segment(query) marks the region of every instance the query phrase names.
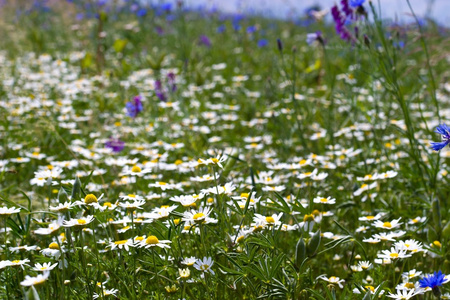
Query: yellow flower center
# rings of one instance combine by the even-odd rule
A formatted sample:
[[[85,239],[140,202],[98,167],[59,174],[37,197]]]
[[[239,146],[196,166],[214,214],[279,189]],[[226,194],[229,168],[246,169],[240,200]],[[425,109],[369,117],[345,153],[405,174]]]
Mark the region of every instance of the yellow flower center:
[[[316,216],[314,217],[320,216],[320,211],[316,209],[312,211],[312,215]]]
[[[128,240],[118,240],[120,241],[115,241],[114,244],[118,245],[122,245],[127,243]]]
[[[367,216],[366,219],[368,220],[372,220],[376,217],[372,216]]]
[[[149,236],[146,240],[146,244],[148,244],[155,245],[159,243],[159,241],[157,237],[153,235]]]
[[[108,207],[112,207],[112,204],[110,202],[106,202],[102,204],[104,205],[102,206]]]
[[[181,219],[177,218],[178,219],[174,219],[173,221],[175,225],[178,225],[180,223]]]
[[[213,163],[217,164],[219,161],[217,158],[213,158],[211,159]]]
[[[136,196],[135,194],[128,194],[128,197],[133,198],[137,197]]]
[[[49,244],[49,248],[52,249],[59,249],[59,245],[55,242],[53,242]]]
[[[176,160],[174,164],[177,165],[179,165],[183,163],[183,161],[181,160]]]
[[[142,171],[140,167],[135,165],[135,166],[132,167],[131,171],[134,173],[140,173]]]
[[[398,253],[392,253],[388,255],[392,258],[394,258],[392,259],[398,258],[399,254],[398,256]]]
[[[299,163],[301,165],[302,165],[306,164],[306,160],[302,159]]]
[[[198,220],[199,218],[203,218],[205,215],[203,213],[199,212],[199,213],[194,214],[193,218],[194,220]]]
[[[409,289],[414,289],[415,287],[415,285],[413,283],[407,282],[404,286]]]
[[[364,287],[369,290],[373,293],[375,290],[376,289],[372,286],[369,285]]]
[[[336,277],[335,276],[331,276],[329,279],[329,281],[336,281]]]
[[[135,241],[141,241],[145,238],[142,236],[137,236],[135,239]]]
[[[98,201],[97,197],[93,194],[89,194],[85,196],[84,202],[87,204],[94,203],[98,202]]]
[[[323,203],[329,202],[328,201],[328,199],[326,198],[322,198],[319,200]]]
[[[47,270],[49,268],[45,267],[41,267],[40,270]]]
[[[16,264],[20,263],[20,260],[13,260],[12,263]]]
[[[383,227],[391,228],[392,226],[393,225],[389,222],[384,222],[383,225]]]
[[[433,242],[433,245],[436,247],[441,248],[442,246],[440,242],[436,240],[436,241]]]
[[[272,216],[268,216],[264,219],[266,219],[266,222],[274,224],[272,223],[275,223],[275,221],[273,217]]]
[[[305,222],[309,222],[314,221],[314,216],[311,214],[307,214],[306,216],[305,214],[303,221]]]
[[[166,185],[168,183],[164,182],[158,182],[160,186],[161,185]]]
[[[82,219],[78,219],[77,222],[79,225],[83,225],[86,224],[86,220]]]

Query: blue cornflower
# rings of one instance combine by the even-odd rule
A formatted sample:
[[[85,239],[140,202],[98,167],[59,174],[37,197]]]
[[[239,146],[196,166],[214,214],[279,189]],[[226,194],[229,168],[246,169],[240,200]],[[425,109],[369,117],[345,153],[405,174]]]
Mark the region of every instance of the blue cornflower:
[[[438,298],[441,294],[439,288],[442,284],[447,283],[450,279],[445,277],[447,276],[444,274],[439,270],[438,272],[434,272],[434,274],[430,274],[425,276],[424,278],[419,280],[420,286],[422,288],[426,288],[428,287],[432,289],[433,294]]]
[[[429,287],[433,289],[434,288],[438,287],[445,283],[449,281],[449,279],[447,279],[445,274],[444,273],[443,275],[441,271],[439,271],[432,274],[426,275],[424,278],[419,280],[420,286],[421,288],[425,288]]]
[[[137,97],[134,97],[133,101],[126,103],[127,115],[130,117],[134,118],[143,110],[143,106],[141,101],[141,97],[139,96],[135,96]]]
[[[264,47],[268,45],[268,40],[264,39],[262,39],[257,42],[258,47]]]
[[[435,151],[439,151],[450,143],[450,129],[446,124],[442,124],[437,127],[435,132],[441,134],[442,136],[443,141],[441,142],[432,142],[431,144],[431,148]]]
[[[362,6],[362,4],[366,1],[364,0],[349,0],[349,3],[351,7],[355,8],[361,6]]]

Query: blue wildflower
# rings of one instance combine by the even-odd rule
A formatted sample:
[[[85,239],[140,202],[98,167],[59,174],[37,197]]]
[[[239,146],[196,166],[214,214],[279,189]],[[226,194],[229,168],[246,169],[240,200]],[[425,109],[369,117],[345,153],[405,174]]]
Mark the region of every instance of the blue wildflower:
[[[440,270],[438,272],[434,272],[434,274],[430,274],[425,276],[424,278],[419,280],[420,286],[422,288],[426,288],[428,287],[432,289],[433,293],[438,298],[441,294],[439,288],[442,284],[446,283],[450,280],[446,277],[445,273],[444,275]]]
[[[145,8],[141,8],[136,12],[136,16],[140,17],[144,17],[147,13],[147,10]]]
[[[260,40],[259,40],[257,44],[259,48],[260,47],[264,47],[268,45],[268,41],[266,39],[262,39]]]
[[[366,1],[364,0],[349,0],[349,2],[350,6],[354,8],[362,6],[362,4]]]
[[[439,151],[450,143],[450,129],[446,124],[442,124],[437,127],[435,132],[441,134],[442,136],[443,141],[441,142],[432,142],[431,144],[431,148],[435,151]]]
[[[143,106],[141,100],[141,96],[137,96],[135,97],[134,97],[133,101],[126,103],[127,115],[130,117],[134,118],[143,110]]]
[[[223,24],[219,26],[216,31],[218,32],[216,33],[222,33],[226,30],[226,26]]]
[[[254,25],[252,26],[247,27],[247,33],[250,34],[251,34],[257,31],[257,27]]]

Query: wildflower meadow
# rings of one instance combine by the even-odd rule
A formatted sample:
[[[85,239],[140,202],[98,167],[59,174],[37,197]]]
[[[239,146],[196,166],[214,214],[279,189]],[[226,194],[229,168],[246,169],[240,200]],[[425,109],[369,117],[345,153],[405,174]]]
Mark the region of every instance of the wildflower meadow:
[[[329,7],[315,5],[293,18],[281,19],[188,6],[188,1],[26,0],[0,2],[0,261],[0,299],[430,299],[450,299],[450,150],[449,28],[431,19],[420,17],[408,0],[404,0],[409,15],[402,21],[383,18],[380,0],[341,0]]]

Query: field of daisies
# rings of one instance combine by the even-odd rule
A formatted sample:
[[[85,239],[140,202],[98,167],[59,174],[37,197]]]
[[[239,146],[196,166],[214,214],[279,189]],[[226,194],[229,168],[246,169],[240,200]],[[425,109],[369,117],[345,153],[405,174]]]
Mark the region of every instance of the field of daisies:
[[[78,0],[62,1],[1,1],[0,94],[0,299],[415,299],[450,299],[450,198],[449,171],[450,116],[449,30],[431,20],[417,17],[412,6],[405,22],[385,21],[376,2],[360,0],[341,0],[332,7],[314,7],[286,21],[245,14],[226,14],[211,9],[189,9],[183,2],[148,4],[138,1]]]

